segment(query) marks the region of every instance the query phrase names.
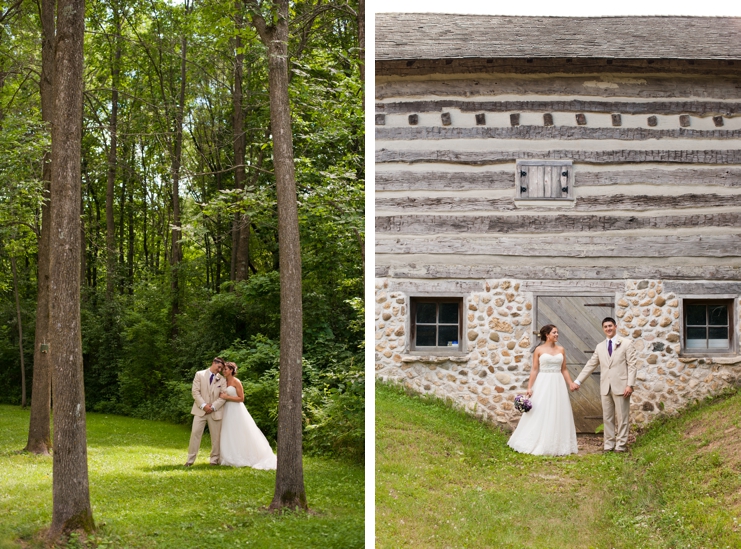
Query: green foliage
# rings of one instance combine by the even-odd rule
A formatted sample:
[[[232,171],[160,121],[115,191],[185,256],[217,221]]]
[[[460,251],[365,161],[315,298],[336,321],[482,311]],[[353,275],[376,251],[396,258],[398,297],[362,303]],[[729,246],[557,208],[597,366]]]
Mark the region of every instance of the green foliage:
[[[190,384],[195,372],[207,367],[214,356],[225,354],[239,364],[249,410],[269,438],[276,434],[280,319],[280,269],[266,51],[249,23],[238,29],[237,8],[246,16],[247,7],[221,0],[209,3],[183,3],[95,0],[86,7],[85,78],[82,155],[82,216],[85,238],[81,308],[86,404],[89,410],[179,422],[190,422]],[[362,84],[353,10],[327,10],[310,17],[311,4],[292,3],[292,16],[302,20],[291,26],[290,94],[299,207],[304,304],[304,416],[308,451],[362,460],[363,421],[362,330],[364,191]],[[25,2],[0,42],[0,129],[0,377],[0,402],[18,403],[20,394],[20,363],[8,257],[19,258],[28,386],[32,373],[38,237],[40,224],[42,156],[49,145],[48,131],[41,122],[38,80],[40,57],[38,11]],[[180,102],[182,38],[187,41],[182,154],[179,184],[183,258],[175,270],[170,263],[172,240],[172,189],[177,107]],[[235,188],[234,128],[234,36],[242,38],[244,136],[246,141],[244,190]],[[246,216],[244,230],[249,230],[249,274],[244,282],[232,282],[232,228],[237,214]],[[114,262],[109,273],[106,212],[109,168],[113,168]],[[110,166],[113,85],[118,89],[117,162]],[[113,281],[113,297],[106,292],[107,281]],[[179,314],[172,314],[176,296]]]

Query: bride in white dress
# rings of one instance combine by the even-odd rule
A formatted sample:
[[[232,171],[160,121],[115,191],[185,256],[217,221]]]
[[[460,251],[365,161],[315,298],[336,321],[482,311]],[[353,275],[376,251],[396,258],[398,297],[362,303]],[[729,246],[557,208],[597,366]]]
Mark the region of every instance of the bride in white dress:
[[[237,364],[227,361],[223,370],[223,375],[227,382],[227,391],[221,393],[220,397],[227,401],[223,408],[220,451],[220,465],[239,467],[251,467],[256,469],[271,470],[277,469],[277,458],[267,440],[256,424],[244,405],[244,394],[242,384],[235,376],[237,369]]]
[[[533,362],[527,392],[532,404],[532,410],[523,414],[517,427],[509,440],[508,445],[518,452],[539,455],[566,455],[578,452],[577,440],[569,394],[569,389],[573,390],[574,386],[566,366],[565,349],[557,344],[559,332],[555,326],[549,324],[540,329],[540,336],[543,343],[536,348],[533,354]]]

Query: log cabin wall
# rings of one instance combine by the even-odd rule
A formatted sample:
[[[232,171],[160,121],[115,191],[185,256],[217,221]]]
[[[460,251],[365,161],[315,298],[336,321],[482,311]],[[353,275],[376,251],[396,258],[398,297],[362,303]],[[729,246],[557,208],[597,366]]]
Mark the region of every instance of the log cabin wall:
[[[506,426],[517,420],[511,402],[526,386],[539,318],[538,305],[546,296],[607,296],[621,333],[639,347],[639,381],[632,404],[634,420],[639,423],[740,382],[741,285],[741,19],[675,17],[550,18],[462,16],[424,14],[378,14],[376,25],[376,368],[379,378],[402,382],[420,392],[450,398],[473,413]],[[453,345],[417,345],[421,317],[432,306],[438,317],[420,325],[426,335],[453,330],[441,317],[459,302],[459,340]],[[704,349],[696,340],[701,327],[696,318],[703,306],[727,319],[706,320]],[[721,350],[724,327],[728,344]]]

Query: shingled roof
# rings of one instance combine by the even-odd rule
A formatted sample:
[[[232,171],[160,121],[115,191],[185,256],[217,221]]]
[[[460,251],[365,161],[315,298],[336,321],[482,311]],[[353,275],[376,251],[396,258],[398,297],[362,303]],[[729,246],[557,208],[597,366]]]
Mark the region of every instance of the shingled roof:
[[[722,60],[741,59],[741,17],[637,16],[595,17],[551,17],[460,15],[420,13],[376,13],[376,61],[440,59],[483,58],[585,58],[630,59],[709,59]]]

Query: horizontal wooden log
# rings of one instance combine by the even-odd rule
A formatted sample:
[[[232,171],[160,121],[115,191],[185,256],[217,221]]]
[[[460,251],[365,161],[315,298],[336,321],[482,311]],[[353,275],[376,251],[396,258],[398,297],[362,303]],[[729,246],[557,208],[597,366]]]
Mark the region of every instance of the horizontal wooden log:
[[[540,78],[518,78],[502,75],[472,79],[441,78],[436,80],[418,80],[402,79],[376,82],[375,90],[376,100],[417,96],[464,97],[517,95],[576,96],[600,96],[604,97],[679,100],[690,97],[710,100],[725,99],[736,100],[741,98],[741,78],[719,75],[689,78],[681,76],[666,76],[648,75],[637,77],[616,77],[612,75],[571,75],[567,76],[547,74]]]
[[[707,227],[741,227],[741,212],[711,214],[648,216],[644,217],[605,215],[522,215],[500,216],[492,215],[474,216],[420,215],[378,216],[375,220],[375,230],[377,234],[389,233],[394,234],[425,235],[466,233],[489,234],[528,233],[598,232],[624,230],[671,229]]]
[[[515,183],[514,169],[506,171],[467,172],[412,172],[408,171],[376,172],[375,177],[375,191],[420,190],[460,190],[505,189],[513,188]],[[741,177],[738,184],[741,185]]]
[[[575,181],[578,186],[594,186],[632,184],[683,185],[741,187],[741,169],[731,167],[723,168],[711,168],[684,168],[674,169],[628,170],[595,172],[575,170]],[[514,167],[505,171],[465,172],[413,172],[409,171],[375,172],[375,187],[377,191],[421,190],[468,190],[491,189],[510,189],[515,187],[515,173]]]
[[[653,139],[741,139],[741,130],[698,130],[682,128],[670,129],[631,128],[621,127],[548,126],[520,125],[512,127],[433,127],[420,126],[416,127],[377,127],[375,132],[376,140],[436,140],[459,139],[525,139],[529,140],[540,139],[582,140],[586,139],[597,140],[613,139],[617,140],[638,141]]]
[[[519,74],[558,73],[587,74],[609,73],[611,77],[616,73],[626,73],[632,75],[654,75],[658,73],[667,73],[693,75],[709,75],[716,74],[726,76],[737,75],[741,69],[735,61],[717,60],[698,60],[690,65],[686,60],[664,59],[614,59],[584,58],[562,59],[543,57],[516,57],[504,58],[460,58],[375,61],[375,76],[405,76],[450,75],[498,73]]]
[[[580,186],[592,186],[630,184],[638,183],[668,185],[688,185],[737,187],[741,186],[741,169],[732,167],[723,168],[682,168],[671,170],[652,169],[648,170],[634,170],[593,172],[580,170],[575,171],[576,183]]]
[[[380,265],[376,265],[376,277],[383,278],[388,277],[400,279],[410,278],[415,279],[507,279],[530,280],[568,280],[572,281],[589,280],[654,279],[659,280],[692,280],[741,281],[741,267],[725,266],[662,266],[654,264],[646,266],[592,266],[588,267],[568,266],[563,267],[538,265],[536,259],[526,265],[501,267],[494,265]]]
[[[387,289],[390,292],[397,291],[412,295],[436,295],[443,298],[447,294],[465,294],[484,291],[484,281],[458,280],[446,280],[426,281],[422,283],[406,280],[397,280],[390,283]]]
[[[577,282],[573,280],[566,279],[562,280],[534,280],[522,281],[520,290],[524,292],[543,293],[563,292],[565,294],[572,294],[575,292],[604,292],[608,294],[614,294],[625,290],[625,280],[580,280]]]
[[[650,258],[671,257],[741,257],[741,233],[730,233],[725,235],[659,236],[532,236],[520,238],[510,236],[469,238],[461,237],[402,238],[376,238],[376,253],[398,254],[446,254],[520,256],[534,262],[537,257],[638,257]]]
[[[694,282],[678,281],[669,281],[664,284],[664,294],[671,292],[681,297],[684,296],[696,295],[700,296],[705,295],[741,295],[741,282],[721,282],[713,280],[713,281]]]
[[[376,112],[390,114],[400,114],[434,112],[452,108],[458,109],[462,112],[569,112],[580,113],[584,112],[603,113],[677,115],[683,114],[701,116],[712,114],[729,115],[741,113],[741,103],[714,101],[663,101],[643,102],[576,100],[539,100],[475,101],[451,99],[429,100],[382,103],[376,103]]]
[[[577,198],[573,204],[570,200],[554,202],[561,204],[570,211],[593,211],[616,210],[640,211],[660,209],[676,209],[687,208],[741,206],[741,195],[691,194],[657,196],[653,195],[635,195],[619,194],[608,196],[589,196]],[[517,209],[515,198],[458,197],[454,196],[445,196],[441,197],[396,197],[392,198],[378,197],[375,202],[377,210],[398,210],[410,212],[435,211],[512,211]],[[564,213],[549,201],[538,208],[529,204],[527,209],[557,214]]]
[[[433,163],[437,162],[470,165],[486,165],[521,159],[567,159],[578,162],[602,164],[615,163],[630,163],[649,162],[672,163],[721,164],[741,164],[741,150],[607,150],[601,151],[579,150],[521,151],[497,151],[413,150],[392,150],[383,148],[376,151],[374,160],[378,163]]]

